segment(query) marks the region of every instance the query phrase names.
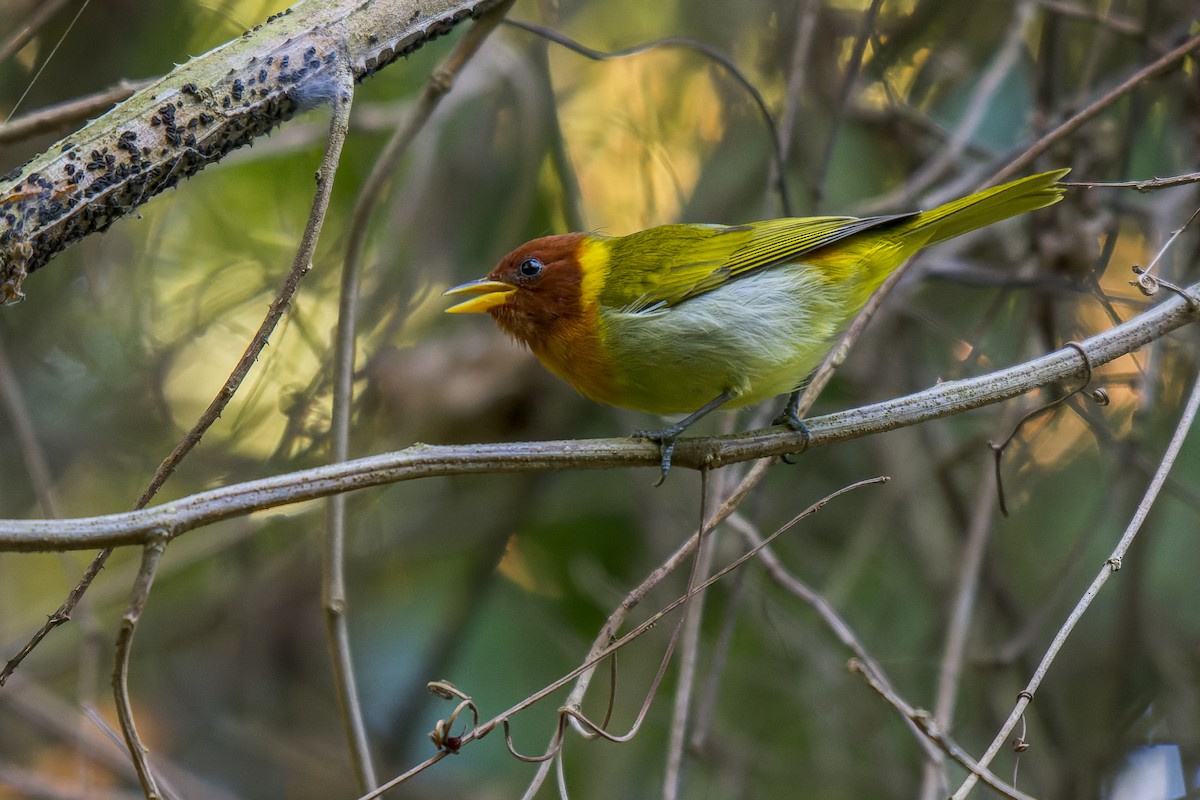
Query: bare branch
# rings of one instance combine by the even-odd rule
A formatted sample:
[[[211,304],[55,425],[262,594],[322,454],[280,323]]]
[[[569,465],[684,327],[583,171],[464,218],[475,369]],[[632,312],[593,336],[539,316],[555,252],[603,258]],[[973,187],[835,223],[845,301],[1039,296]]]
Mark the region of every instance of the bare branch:
[[[26,139],[41,133],[59,130],[68,125],[105,113],[115,105],[129,98],[136,92],[149,86],[153,81],[144,80],[140,81],[121,81],[110,88],[96,93],[46,107],[0,125],[0,144],[8,144]]]
[[[1200,172],[1192,172],[1179,175],[1135,181],[1099,182],[1065,181],[1061,184],[1069,187],[1092,188],[1132,188],[1140,192],[1146,192],[1183,185],[1200,182]]]
[[[960,746],[944,734],[936,722],[926,711],[914,708],[907,703],[865,665],[856,659],[852,659],[849,665],[851,670],[863,675],[867,682],[908,721],[920,728],[925,735],[948,755],[968,768],[972,779],[983,779],[986,785],[1011,800],[1034,800],[1031,796],[1004,782],[988,770],[985,764],[974,761]]]
[[[1046,134],[988,179],[988,184],[998,184],[1019,174],[1056,142],[1068,136],[1103,110],[1143,83],[1177,67],[1192,53],[1200,48],[1200,34],[1196,34],[1137,72]]]
[[[868,486],[887,483],[888,477],[874,477],[855,482],[836,490],[809,506],[773,532],[763,540],[699,584],[694,584],[695,574],[691,575],[684,594],[663,607],[626,634],[617,639],[613,629],[605,646],[590,652],[584,663],[485,723],[475,726],[456,741],[456,749],[486,736],[498,726],[503,726],[508,740],[510,718],[591,670],[599,663],[654,627],[667,615],[687,605],[693,595],[701,593],[757,555],[772,542],[802,521],[824,509],[828,504],[844,495]],[[366,800],[377,797],[434,764],[451,751],[442,748],[438,753],[359,799]],[[566,716],[579,719],[578,715],[561,712],[574,710],[578,701],[569,698],[559,715],[559,729],[555,735],[555,741],[559,740]],[[521,760],[548,762],[558,744],[552,741],[552,746],[543,757],[526,757]],[[608,741],[626,740],[635,733],[636,727],[623,737],[605,736]],[[701,534],[708,532],[715,523],[710,518]],[[664,658],[655,682],[661,679],[665,662]],[[637,720],[639,725],[646,709],[644,705]],[[698,542],[699,536],[693,536],[690,542]]]
[[[168,540],[164,535],[146,544],[141,565],[128,609],[122,618],[117,641],[113,686],[118,716],[143,792],[148,800],[157,800],[162,797],[156,777],[148,764],[146,748],[137,732],[128,690],[128,670],[133,638],[139,620],[149,596],[158,565]]]
[[[623,468],[659,465],[658,447],[655,443],[623,438],[457,446],[415,445],[408,449],[229,486],[191,496],[162,506],[106,516],[60,520],[0,520],[0,551],[65,550],[143,544],[158,530],[165,529],[173,536],[217,521],[257,511],[347,491],[401,481],[451,475]],[[1092,369],[1133,351],[1200,316],[1182,297],[1172,297],[1120,326],[1025,363],[974,378],[947,382],[910,396],[808,419],[807,447],[822,446],[937,419],[1006,400],[1040,387],[1087,374]],[[807,438],[789,430],[770,428],[729,436],[681,439],[676,450],[676,466],[710,468],[803,450]],[[1200,293],[1200,283],[1187,290]]]
[[[979,762],[980,769],[986,769],[1001,749],[1033,698],[1048,671],[1073,629],[1110,577],[1121,568],[1123,558],[1142,527],[1176,459],[1200,409],[1200,377],[1196,378],[1190,396],[1162,460],[1132,518],[1116,546],[1057,633],[1025,688],[1019,693],[1016,705]],[[978,780],[977,774],[971,774],[953,795],[953,800],[963,800],[970,792]]]
[[[511,7],[513,0],[504,0],[476,24],[429,79],[416,107],[386,145],[355,206],[354,222],[343,266],[335,349],[333,410],[331,422],[332,462],[343,462],[349,457],[359,282],[367,226],[386,179],[392,174],[401,155],[453,85],[454,79]],[[345,577],[346,494],[330,496],[326,518],[322,590],[325,618],[336,692],[360,792],[366,792],[378,784],[370,755],[366,728],[355,677],[347,616],[348,602]],[[341,136],[348,126],[349,102],[345,105]]]

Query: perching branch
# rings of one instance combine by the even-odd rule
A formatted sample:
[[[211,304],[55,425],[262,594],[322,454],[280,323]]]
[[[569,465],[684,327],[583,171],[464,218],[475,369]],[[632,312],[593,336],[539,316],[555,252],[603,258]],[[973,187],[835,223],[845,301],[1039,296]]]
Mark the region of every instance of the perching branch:
[[[70,550],[146,544],[159,530],[175,537],[189,530],[248,513],[371,486],[438,476],[658,466],[658,446],[646,441],[620,438],[447,446],[418,444],[403,450],[228,486],[139,511],[67,520],[0,520],[0,551]],[[1077,377],[1199,318],[1200,310],[1178,295],[1172,297],[1125,323],[1086,340],[1016,366],[969,379],[947,382],[905,397],[809,419],[809,447],[823,446],[936,419],[1006,400],[1043,386]],[[681,439],[676,450],[675,466],[714,468],[743,461],[803,450],[804,436],[778,427],[725,436]],[[1200,293],[1200,282],[1188,288],[1188,293]]]

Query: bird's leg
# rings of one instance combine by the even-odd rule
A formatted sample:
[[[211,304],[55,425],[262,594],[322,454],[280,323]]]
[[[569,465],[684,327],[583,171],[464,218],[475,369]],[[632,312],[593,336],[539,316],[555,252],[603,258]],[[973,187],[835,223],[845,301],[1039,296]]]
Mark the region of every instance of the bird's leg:
[[[811,432],[805,422],[800,418],[798,408],[802,393],[799,389],[790,394],[784,410],[773,421],[773,425],[785,425],[795,431],[802,434],[803,440],[803,446],[799,452],[807,451],[811,438]],[[785,454],[782,459],[787,463],[791,463]]]
[[[646,439],[658,442],[660,446],[661,462],[661,474],[655,486],[661,485],[665,479],[670,469],[673,452],[678,435],[699,420],[737,396],[736,392],[727,389],[697,410],[678,422],[661,430],[651,431],[638,431],[633,434],[633,438]]]

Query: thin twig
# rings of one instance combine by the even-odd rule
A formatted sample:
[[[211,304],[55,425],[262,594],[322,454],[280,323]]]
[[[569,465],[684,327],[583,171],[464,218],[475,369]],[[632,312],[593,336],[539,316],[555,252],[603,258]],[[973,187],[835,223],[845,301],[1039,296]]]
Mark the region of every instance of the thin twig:
[[[971,777],[975,779],[982,779],[986,785],[1011,800],[1035,800],[1031,796],[1017,789],[990,772],[983,763],[977,762],[958,744],[948,737],[925,711],[914,708],[907,703],[864,664],[856,660],[852,660],[849,666],[852,671],[862,674],[872,688],[891,705],[907,721],[919,728],[926,737],[940,748],[943,752],[968,769]]]
[[[604,653],[617,651],[613,644],[628,614],[639,605],[648,593],[668,576],[693,553],[702,539],[717,523],[710,518],[690,537],[623,598],[601,627],[579,669],[572,675],[572,679],[578,678],[564,703],[566,707],[576,708],[581,706],[594,674],[594,667],[603,660]],[[524,793],[521,800],[530,800],[548,774],[549,762],[543,760]],[[554,749],[555,741],[553,737],[547,748],[548,753]]]
[[[1061,185],[1069,187],[1088,188],[1131,188],[1141,192],[1147,192],[1200,182],[1200,172],[1191,172],[1174,176],[1134,181],[1100,182],[1070,181],[1062,181]]]
[[[1057,409],[1091,384],[1090,370],[1080,385],[1068,392],[1023,414],[1007,437],[1001,442],[987,442],[993,453],[994,477],[998,506],[1002,516],[1009,516],[1003,480],[1003,457],[1008,448],[1017,438],[1024,426],[1041,416]]]
[[[512,716],[530,707],[550,694],[594,669],[596,665],[657,625],[665,616],[686,605],[692,595],[705,591],[712,585],[756,556],[762,548],[756,547],[750,549],[707,579],[695,586],[690,585],[684,594],[665,606],[620,638],[610,637],[606,639],[606,646],[589,655],[589,659],[576,668],[485,723],[465,733],[456,743],[457,748],[482,738],[499,726],[504,726],[507,735],[508,721]],[[830,493],[802,511],[763,540],[764,547],[805,519],[817,513],[835,499],[861,488],[887,482],[887,477],[876,477],[855,482]],[[444,749],[358,800],[371,800],[428,768],[450,752]],[[697,538],[694,534],[672,557],[694,548]],[[563,708],[573,708],[577,705],[567,700]],[[542,762],[548,764],[551,760],[547,758]],[[706,523],[705,532],[711,529]]]
[[[377,785],[356,685],[346,617],[346,596],[344,574],[345,495],[336,495],[329,499],[327,521],[322,551],[322,598],[334,688],[351,758],[351,765],[361,793]],[[332,461],[344,461],[348,452],[350,405],[354,356],[353,339],[356,315],[357,261],[346,260],[343,272],[343,291],[335,352],[334,399],[332,422]],[[340,97],[335,101],[326,160],[322,167],[322,174],[327,173],[330,185],[348,132],[353,92],[353,78],[348,68],[340,74]],[[314,206],[313,215],[323,218],[326,209]],[[353,284],[348,295],[347,282]]]
[[[593,722],[580,711],[578,704],[567,704],[560,708],[558,725],[548,748],[543,756],[527,757],[519,755],[513,746],[508,718],[503,719],[506,744],[511,754],[522,761],[546,764],[552,761],[557,765],[557,775],[560,794],[566,796],[565,780],[562,776],[562,749],[568,724],[577,730],[586,738],[598,737],[613,743],[625,743],[632,740],[642,727],[685,628],[691,618],[689,611],[696,597],[705,597],[706,590],[714,581],[706,581],[698,586],[697,582],[705,565],[711,563],[711,547],[705,548],[702,536],[694,555],[681,603],[670,606],[663,612],[679,607],[680,614],[662,655],[658,669],[649,686],[633,722],[625,734],[614,734],[606,730],[611,704],[600,724]],[[700,500],[700,525],[703,526],[708,494],[709,471],[701,470]],[[532,800],[541,785],[546,770],[540,768],[523,795],[523,800]],[[615,645],[611,649],[611,659],[616,659],[617,649]],[[671,784],[669,780],[664,783],[664,791],[669,790]],[[726,568],[721,574],[727,574],[730,568]],[[643,623],[646,631],[652,628]]]
[[[605,621],[585,658],[585,663],[598,663],[599,655],[607,651],[630,611],[640,603],[649,592],[670,574],[692,553],[706,533],[712,530],[731,515],[752,490],[763,478],[776,459],[762,459],[757,461],[735,488],[693,534],[662,563],[649,574],[638,586],[631,590]],[[579,678],[568,697],[566,705],[577,706],[581,704],[595,672],[591,667],[580,672]],[[542,765],[534,781],[544,778]]]
[[[452,86],[457,75],[511,6],[513,0],[505,0],[474,24],[443,64],[432,74],[412,112],[387,143],[357,199],[343,265],[334,356],[333,399],[330,431],[332,464],[346,461],[349,457],[359,287],[366,232],[380,196],[404,152]],[[337,494],[329,497],[326,519],[322,588],[327,633],[336,691],[360,793],[366,792],[377,784],[355,679],[349,639],[344,563],[344,544],[346,525],[346,494]],[[350,101],[337,111],[342,115],[342,137],[349,122]]]
[[[777,188],[785,216],[790,216],[792,206],[784,175],[784,159],[781,148],[777,124],[763,96],[754,83],[750,81],[729,56],[708,44],[686,37],[664,37],[616,51],[600,51],[586,46],[554,30],[523,21],[506,19],[506,24],[534,33],[589,59],[600,61],[622,58],[640,54],[649,50],[664,47],[680,47],[694,51],[721,66],[750,96],[769,133],[778,176]]]
[[[952,726],[969,633],[987,546],[994,528],[997,492],[988,470],[984,469],[981,473],[979,487],[973,505],[974,512],[971,518],[965,546],[958,569],[959,580],[954,597],[938,678],[933,721],[942,731],[949,731]],[[920,797],[929,800],[944,797],[948,789],[945,771],[940,759],[926,763]]]
[[[0,672],[0,686],[4,685],[24,660],[53,629],[69,621],[74,610],[95,578],[103,568],[112,549],[107,547],[94,558],[58,609],[49,616],[43,625],[16,654],[11,657]]]
[[[135,511],[145,507],[182,461],[220,416],[261,354],[274,330],[288,308],[302,278],[309,272],[331,195],[334,177],[344,138],[345,122],[339,122],[335,101],[335,111],[325,152],[316,176],[317,187],[308,221],[291,268],[260,326],[223,386],[202,415],[155,471],[149,484],[134,504]],[[0,685],[51,630],[69,620],[71,613],[111,554],[111,549],[105,545],[89,565],[84,574],[63,603],[34,635],[20,653],[8,662],[0,675]]]
[[[122,618],[116,645],[116,661],[113,677],[114,696],[120,725],[140,783],[147,800],[159,800],[162,796],[158,787],[156,777],[148,764],[146,748],[138,735],[129,696],[128,673],[132,643],[138,622],[148,599],[158,565],[168,540],[164,535],[148,543],[143,550],[143,557],[129,606]]]
[[[1172,246],[1178,238],[1200,215],[1200,207],[1198,207],[1184,223],[1170,235],[1166,241],[1155,254],[1147,266],[1143,269],[1134,268],[1138,276],[1137,282],[1131,282],[1138,286],[1147,296],[1154,294],[1159,284],[1178,292],[1177,288],[1171,286],[1159,277],[1150,275],[1153,271],[1162,257]]]
[[[997,184],[1014,177],[1023,171],[1056,142],[1068,136],[1099,113],[1141,84],[1178,66],[1193,52],[1200,48],[1200,34],[1194,34],[1183,43],[1165,54],[1154,62],[1138,71],[1120,84],[1043,136],[990,178],[988,184]]]
[[[1120,568],[1127,551],[1142,527],[1175,461],[1200,407],[1200,376],[1198,376],[1183,412],[1157,470],[1126,529],[1109,557],[1060,628],[1023,691],[1019,695],[1014,708],[979,761],[981,768],[987,768],[999,752],[1029,705],[1053,662],[1076,625],[1110,577]],[[979,779],[972,773],[953,795],[953,800],[964,800]]]
[[[867,45],[870,40],[880,10],[883,4],[882,0],[872,0],[871,4],[864,13],[858,35],[855,40],[850,56],[845,68],[832,116],[832,122],[825,143],[824,154],[818,162],[818,173],[813,177],[814,201],[814,208],[820,211],[825,195],[825,183],[833,157],[840,129],[846,113],[850,94],[861,70]]]

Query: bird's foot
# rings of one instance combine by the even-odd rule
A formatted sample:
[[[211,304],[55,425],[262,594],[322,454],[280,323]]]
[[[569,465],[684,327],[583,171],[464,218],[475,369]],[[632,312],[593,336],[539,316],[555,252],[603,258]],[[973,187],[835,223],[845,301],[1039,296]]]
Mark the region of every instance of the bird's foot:
[[[636,431],[632,434],[632,438],[649,440],[658,443],[660,449],[661,469],[659,479],[654,483],[655,487],[661,486],[665,480],[671,468],[671,463],[677,437],[680,432],[679,426],[671,426],[665,429],[648,431]]]
[[[803,441],[802,448],[796,453],[802,453],[808,450],[812,436],[810,429],[799,415],[798,410],[799,393],[794,393],[790,398],[784,410],[773,420],[772,425],[785,425],[792,430],[801,434]],[[786,454],[781,457],[784,462],[790,464],[796,464]]]
[[[638,431],[633,434],[633,438],[646,439],[657,442],[660,446],[661,462],[661,471],[659,479],[654,485],[659,486],[664,482],[671,467],[671,461],[677,438],[684,431],[697,421],[738,395],[735,391],[727,389],[697,410],[678,422],[664,429],[653,431]]]

